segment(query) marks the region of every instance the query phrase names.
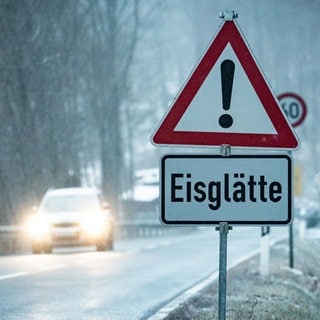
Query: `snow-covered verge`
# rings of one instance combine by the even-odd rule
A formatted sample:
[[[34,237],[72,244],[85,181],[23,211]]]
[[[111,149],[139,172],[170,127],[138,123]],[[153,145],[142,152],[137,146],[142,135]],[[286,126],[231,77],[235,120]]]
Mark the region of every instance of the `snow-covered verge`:
[[[227,287],[227,320],[281,320],[285,319],[296,320],[320,320],[320,314],[320,240],[304,239],[306,240],[295,240],[294,253],[294,269],[289,269],[289,255],[287,242],[282,242],[276,245],[271,249],[270,260],[270,275],[268,279],[262,279],[259,273],[259,256],[254,257],[228,272]],[[214,282],[168,315],[165,320],[195,319],[210,320],[218,319],[218,283]]]

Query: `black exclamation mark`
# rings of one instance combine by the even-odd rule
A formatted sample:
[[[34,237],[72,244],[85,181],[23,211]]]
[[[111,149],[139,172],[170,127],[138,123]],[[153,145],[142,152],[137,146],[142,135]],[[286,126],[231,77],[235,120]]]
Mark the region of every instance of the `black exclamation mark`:
[[[221,75],[222,95],[222,99],[223,109],[227,112],[230,108],[232,90],[234,75],[235,65],[233,61],[231,60],[224,60],[221,64]],[[220,116],[219,121],[220,126],[224,128],[229,128],[232,126],[233,122],[233,118],[228,114],[224,114]]]

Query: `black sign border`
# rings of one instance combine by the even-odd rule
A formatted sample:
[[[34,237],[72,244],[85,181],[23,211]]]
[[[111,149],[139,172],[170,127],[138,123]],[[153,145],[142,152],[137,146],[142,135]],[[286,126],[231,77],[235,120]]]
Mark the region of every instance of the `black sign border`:
[[[225,157],[218,155],[206,155],[184,154],[177,154],[175,155],[164,155],[160,160],[160,220],[162,224],[167,225],[176,226],[199,225],[203,226],[208,225],[208,226],[217,225],[222,222],[226,222],[231,225],[253,226],[252,225],[260,226],[281,225],[279,226],[288,225],[292,222],[293,215],[292,214],[293,209],[292,188],[293,188],[292,181],[292,158],[288,154],[274,155],[232,155]],[[180,158],[191,159],[207,159],[216,158],[228,160],[229,159],[273,159],[287,159],[288,163],[288,216],[287,220],[283,221],[267,221],[269,220],[261,221],[215,221],[217,220],[211,221],[208,220],[204,221],[172,221],[166,220],[165,215],[165,163],[166,159],[182,159]]]

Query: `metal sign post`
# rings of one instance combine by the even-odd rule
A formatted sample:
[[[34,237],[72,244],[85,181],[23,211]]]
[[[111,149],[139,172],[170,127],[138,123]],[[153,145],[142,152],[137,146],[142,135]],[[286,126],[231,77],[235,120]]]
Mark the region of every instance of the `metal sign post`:
[[[227,238],[229,230],[233,230],[231,226],[229,226],[228,222],[220,222],[218,227],[216,227],[216,231],[219,231],[220,235],[219,252],[219,277],[218,310],[218,320],[226,320],[226,301],[227,291],[226,293],[227,287]],[[228,145],[222,145],[220,149],[220,153],[222,157],[230,157],[231,153],[231,147]]]
[[[218,310],[218,320],[226,320],[226,299],[227,277],[227,237],[229,230],[232,230],[232,226],[231,226],[226,222],[221,222],[217,228],[216,226],[216,230],[220,232],[220,236],[219,259],[219,287]]]
[[[293,230],[293,224],[292,222],[289,226],[289,266],[292,270],[294,267],[294,242],[293,237],[294,239]]]
[[[303,98],[299,95],[295,93],[290,92],[286,92],[278,96],[278,99],[281,106],[289,121],[293,127],[297,127],[301,125],[304,121],[307,115],[307,106]],[[289,226],[289,267],[294,269],[294,239],[293,226],[292,222]]]
[[[231,147],[266,148],[290,150],[298,148],[299,142],[277,100],[265,79],[235,19],[238,15],[233,11],[225,11],[220,15],[224,22],[203,56],[173,102],[170,108],[151,138],[152,144],[161,145],[221,147],[220,155],[196,155],[192,154],[164,155],[160,162],[160,208],[161,222],[166,225],[217,225],[216,230],[220,232],[219,276],[219,320],[226,320],[227,243],[227,236],[231,225],[289,225],[292,217],[292,160],[290,155],[271,154],[265,155],[231,155]],[[298,118],[297,103],[286,103],[283,109],[293,118]],[[232,101],[236,102],[239,112],[235,111]]]
[[[289,266],[292,270],[294,267],[294,238],[293,225],[293,221],[289,226]],[[289,152],[289,153],[291,157],[291,152]]]

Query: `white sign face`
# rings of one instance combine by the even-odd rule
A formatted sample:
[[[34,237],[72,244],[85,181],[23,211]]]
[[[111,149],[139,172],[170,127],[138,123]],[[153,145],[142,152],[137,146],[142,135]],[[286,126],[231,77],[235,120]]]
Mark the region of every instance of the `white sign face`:
[[[243,155],[226,157],[205,155],[166,155],[161,160],[160,184],[161,202],[161,220],[164,224],[175,225],[194,225],[217,224],[221,222],[227,222],[232,225],[238,224],[253,225],[281,225],[290,223],[292,215],[292,161],[290,155]]]
[[[229,60],[234,63],[234,72],[232,90],[232,95],[230,91],[230,102],[228,108],[228,114],[230,114],[233,120],[232,125],[227,127],[222,127],[219,123],[219,119],[224,112],[223,105],[221,77],[221,72],[219,67],[213,68],[192,101],[175,128],[175,131],[198,132],[217,132],[240,133],[271,134],[276,134],[277,132],[270,119],[248,77],[245,73],[241,65],[230,44],[228,44],[217,61],[217,66],[221,65],[223,61]]]

